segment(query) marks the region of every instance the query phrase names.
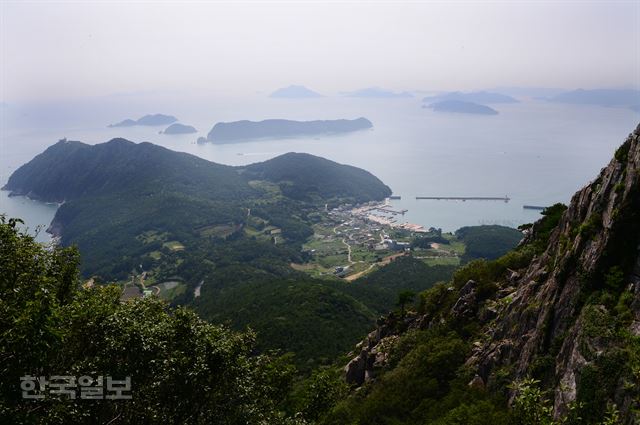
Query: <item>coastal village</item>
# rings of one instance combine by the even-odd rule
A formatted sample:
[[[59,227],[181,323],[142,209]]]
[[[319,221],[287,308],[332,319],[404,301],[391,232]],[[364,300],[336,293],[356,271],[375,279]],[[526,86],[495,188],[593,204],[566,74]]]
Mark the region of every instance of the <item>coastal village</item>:
[[[407,210],[394,209],[389,198],[382,202],[371,202],[363,204],[346,204],[330,209],[326,206],[317,213],[313,226],[314,233],[302,247],[305,263],[290,263],[293,269],[321,278],[342,279],[346,282],[350,282],[404,255],[410,255],[430,265],[458,265],[465,250],[464,244],[456,239],[454,235],[444,233],[440,230],[406,222],[403,217]],[[157,273],[144,271],[141,264],[139,270],[122,283],[124,289],[123,299],[143,297],[154,295],[170,300],[186,291],[186,285],[178,275],[166,280],[157,281]],[[271,241],[275,244],[283,242],[281,229],[251,215],[249,209],[247,225],[242,229],[247,235]],[[165,241],[165,236],[156,232],[148,232],[139,236],[143,242],[161,240],[166,252],[179,252],[186,249],[179,241]],[[222,238],[240,228],[225,226],[201,229],[204,236],[209,236],[213,232]],[[440,240],[445,243],[433,242],[417,245],[415,241],[421,238]],[[194,298],[199,297],[203,281],[194,289]],[[154,251],[151,255],[162,256],[160,251]]]
[[[443,234],[441,230],[410,223],[403,220],[406,210],[394,209],[388,198],[384,202],[374,202],[358,205],[347,204],[325,211],[320,222],[314,225],[314,234],[303,248],[309,259],[305,264],[291,264],[297,270],[307,272],[317,277],[336,276],[349,281],[355,280],[376,268],[387,264],[396,258],[410,253],[429,264],[460,264],[460,257],[464,252],[464,244],[457,242],[452,234]],[[445,247],[436,242],[430,243],[426,249],[416,247],[413,243],[416,238],[435,236],[448,239]]]

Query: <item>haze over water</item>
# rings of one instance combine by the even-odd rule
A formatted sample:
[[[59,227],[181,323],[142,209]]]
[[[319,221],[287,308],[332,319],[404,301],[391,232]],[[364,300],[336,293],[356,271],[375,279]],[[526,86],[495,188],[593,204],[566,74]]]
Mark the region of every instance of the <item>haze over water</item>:
[[[4,185],[10,174],[21,165],[63,137],[93,144],[120,137],[136,142],[147,141],[223,164],[240,165],[262,161],[287,152],[305,152],[368,170],[385,182],[402,200],[393,202],[394,206],[409,210],[403,220],[448,231],[467,225],[496,224],[514,226],[536,220],[540,212],[522,209],[524,204],[546,206],[559,202],[567,203],[574,192],[591,180],[611,158],[615,149],[638,122],[640,115],[628,109],[566,105],[537,100],[526,100],[517,104],[491,105],[501,113],[495,116],[437,113],[421,107],[420,96],[406,99],[362,99],[334,96],[315,99],[271,99],[260,93],[250,97],[225,98],[214,95],[185,99],[169,95],[107,97],[73,104],[31,106],[27,109],[16,106],[4,107],[4,126],[0,142],[0,184]],[[205,135],[216,122],[249,119],[283,118],[300,120],[354,118],[362,116],[371,119],[374,130],[335,136],[264,140],[222,145],[195,143],[197,137]],[[20,197],[10,199],[4,191],[0,193],[0,212],[24,218],[31,229],[49,224],[57,208]],[[137,118],[148,113],[174,114],[182,123],[196,126],[198,134],[173,136],[158,134],[164,127],[107,128],[108,124],[127,118]],[[415,196],[506,196],[512,198],[509,203],[494,201],[444,201],[416,200]],[[40,233],[39,240],[46,240],[48,235]]]
[[[305,152],[364,168],[380,178],[403,198],[393,204],[408,211],[403,220],[450,231],[465,225],[496,223],[514,226],[537,219],[539,212],[521,209],[524,203],[543,206],[568,201],[572,194],[596,175],[640,118],[630,110],[529,101],[511,105],[490,105],[501,113],[496,116],[441,114],[420,107],[421,91],[469,91],[500,86],[576,88],[640,88],[640,2],[634,1],[485,2],[381,1],[319,2],[315,1],[221,2],[29,2],[0,0],[0,183],[4,184],[13,171],[62,137],[94,144],[121,137],[137,142],[148,141],[231,166],[261,161],[289,151]],[[262,141],[229,145],[195,144],[216,122],[273,118],[308,120],[362,117],[372,120],[375,129],[343,136]],[[168,136],[158,134],[159,127],[107,128],[107,124],[154,113],[172,114],[200,131],[198,135]],[[0,192],[0,212],[24,218],[30,228],[49,224],[56,208],[20,198],[8,199],[6,192]],[[336,93],[372,86],[416,93],[414,99],[359,99],[340,97]],[[292,84],[303,84],[327,97],[304,100],[269,100],[270,91]],[[416,196],[506,196],[511,202],[415,201]]]

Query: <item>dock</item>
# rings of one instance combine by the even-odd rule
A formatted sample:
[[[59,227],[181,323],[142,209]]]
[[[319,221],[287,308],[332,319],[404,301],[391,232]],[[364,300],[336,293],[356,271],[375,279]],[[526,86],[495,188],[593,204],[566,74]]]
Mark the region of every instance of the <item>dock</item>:
[[[394,214],[395,215],[399,214],[404,215],[404,214],[409,211],[406,209],[399,210],[395,210],[389,207],[377,207],[373,209],[386,213]]]
[[[512,199],[507,196],[503,197],[460,197],[438,196],[416,196],[416,200],[449,200],[472,201],[501,201],[508,202]]]

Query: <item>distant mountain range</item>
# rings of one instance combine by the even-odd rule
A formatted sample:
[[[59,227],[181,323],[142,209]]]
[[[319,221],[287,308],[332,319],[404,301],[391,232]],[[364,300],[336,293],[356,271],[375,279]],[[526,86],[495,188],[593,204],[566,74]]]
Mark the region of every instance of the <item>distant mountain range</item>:
[[[329,134],[337,134],[356,131],[370,128],[374,125],[367,119],[362,117],[354,120],[342,119],[332,120],[298,121],[279,119],[270,119],[257,122],[245,120],[241,121],[217,123],[208,134],[207,140],[214,143],[230,143],[263,138],[280,138]]]
[[[343,92],[342,95],[348,97],[371,98],[410,98],[414,96],[408,92],[395,92],[376,87],[370,87],[357,90],[350,92]]]
[[[466,93],[460,92],[451,92],[423,98],[423,102],[428,103],[447,101],[459,101],[483,104],[502,103],[518,103],[518,100],[510,96],[498,93],[482,91],[478,91],[476,92],[470,92]]]
[[[274,98],[286,98],[290,99],[305,98],[314,98],[323,97],[322,95],[301,85],[292,85],[287,87],[281,88],[271,93],[269,97]]]
[[[587,90],[580,89],[562,93],[548,99],[550,102],[577,104],[605,106],[608,107],[626,107],[637,111],[640,106],[640,90],[626,89],[601,89]]]
[[[108,125],[108,127],[118,127],[143,126],[151,126],[168,125],[176,122],[179,120],[175,117],[170,115],[158,114],[154,114],[150,115],[146,115],[142,117],[137,120],[130,119],[126,119],[118,123]]]
[[[518,98],[520,97],[536,99],[547,98],[551,97],[566,91],[565,89],[548,87],[523,87],[501,86],[493,89],[489,89],[490,92],[495,92]]]
[[[489,115],[497,115],[498,111],[488,106],[466,101],[452,100],[446,100],[444,101],[436,102],[427,106],[437,112],[446,112],[470,114]]]

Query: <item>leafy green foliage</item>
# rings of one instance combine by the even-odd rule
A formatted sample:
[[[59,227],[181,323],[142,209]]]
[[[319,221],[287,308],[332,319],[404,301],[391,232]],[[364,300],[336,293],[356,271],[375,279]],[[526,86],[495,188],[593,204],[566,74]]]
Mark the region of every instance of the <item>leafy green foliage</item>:
[[[402,257],[360,279],[348,283],[341,280],[315,280],[303,274],[295,272],[279,257],[280,251],[270,243],[261,246],[253,241],[238,240],[221,245],[213,250],[214,255],[207,257],[217,264],[209,272],[196,278],[205,280],[200,297],[194,300],[194,306],[202,317],[215,323],[227,323],[240,331],[248,326],[258,333],[258,346],[265,349],[279,349],[294,352],[296,365],[305,371],[320,364],[326,364],[348,351],[373,327],[377,317],[396,308],[397,294],[403,291],[420,291],[429,288],[437,282],[448,280],[455,268],[450,266],[430,266],[410,257]],[[183,266],[189,268],[192,264],[184,262]]]
[[[617,148],[614,156],[616,160],[617,161],[621,163],[626,163],[628,158],[629,149],[630,149],[630,142],[626,142]]]
[[[595,236],[596,232],[602,228],[602,216],[597,213],[592,213],[587,220],[578,227],[578,234],[582,236],[583,238],[587,239],[591,239]]]
[[[543,217],[530,227],[533,232],[533,241],[531,241],[531,245],[535,248],[535,251],[539,253],[543,251],[547,248],[548,242],[552,231],[555,230],[568,206],[561,203],[557,203],[545,209],[541,213]]]
[[[503,226],[493,225],[478,226],[462,227],[456,231],[456,237],[465,243],[466,247],[465,254],[465,258],[469,260],[478,258],[493,259],[498,258],[517,246],[522,239],[522,234],[519,230]]]
[[[264,275],[262,279],[257,279],[216,290],[203,285],[202,296],[195,304],[197,310],[202,316],[215,323],[230,323],[235,329],[242,329],[249,326],[259,331],[259,346],[266,348],[285,348],[295,353],[301,367],[306,367],[318,363],[327,363],[353,346],[373,325],[375,317],[373,312],[350,296],[321,281],[315,281],[308,279],[267,279]]]
[[[456,269],[456,266],[428,266],[423,262],[410,256],[402,256],[394,260],[387,265],[370,273],[346,286],[344,290],[368,306],[378,314],[382,314],[396,308],[397,294],[403,291],[412,291],[418,293],[430,288],[438,282],[448,281]]]
[[[430,248],[432,243],[444,244],[446,245],[450,244],[450,241],[444,237],[440,235],[431,235],[429,236],[420,236],[415,238],[411,243],[411,248],[419,248],[426,249]]]
[[[609,269],[609,271],[605,277],[605,285],[609,290],[618,291],[624,282],[624,273],[620,267],[621,266],[614,266]]]
[[[401,317],[404,317],[405,313],[405,310],[406,306],[414,300],[417,294],[413,291],[407,290],[405,290],[398,293],[398,298],[397,305],[400,307]]]
[[[297,395],[296,411],[301,413],[304,418],[309,421],[315,421],[326,414],[337,403],[348,395],[348,387],[341,375],[334,370],[328,369],[319,369],[312,374],[304,383],[302,388]]]
[[[507,414],[501,404],[489,398],[486,393],[474,390],[468,387],[465,381],[466,375],[459,370],[469,352],[469,347],[456,333],[435,329],[408,334],[398,342],[403,351],[395,367],[383,373],[373,385],[362,388],[360,392],[338,403],[332,411],[319,422],[325,424],[344,424],[359,423],[382,424],[452,424],[459,423],[486,424],[489,419],[493,419],[495,424],[506,424]]]
[[[476,401],[465,401],[461,404],[455,407],[443,416],[436,420],[430,423],[434,425],[495,425],[508,424],[510,415],[502,406],[491,400],[480,399]]]
[[[121,303],[119,289],[113,285],[79,290],[77,251],[72,248],[47,250],[17,229],[16,222],[0,217],[0,418],[3,423],[32,423],[65,424],[96,422],[103,423],[173,423],[208,424],[285,423],[279,409],[294,371],[287,363],[268,355],[255,355],[254,335],[250,333],[234,333],[223,327],[206,323],[184,307],[170,312],[161,300],[150,298]],[[71,400],[51,396],[35,402],[21,398],[20,377],[25,375],[50,377],[54,375],[131,377],[133,400],[88,402],[80,399]]]
[[[516,425],[553,425],[553,407],[550,400],[545,392],[539,388],[539,381],[532,379],[526,379],[515,384],[516,396],[513,403],[513,411]]]

